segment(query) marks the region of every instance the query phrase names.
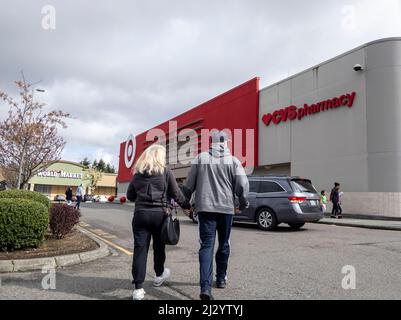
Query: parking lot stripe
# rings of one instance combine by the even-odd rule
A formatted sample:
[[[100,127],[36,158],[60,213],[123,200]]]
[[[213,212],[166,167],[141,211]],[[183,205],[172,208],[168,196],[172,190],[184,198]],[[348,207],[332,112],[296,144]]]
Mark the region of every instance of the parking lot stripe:
[[[109,240],[108,240],[101,236],[95,233],[94,232],[83,227],[80,228],[82,228],[88,232],[89,232],[94,236],[98,238],[102,241],[109,245],[110,246],[120,251],[129,256],[133,256],[133,252],[130,251]]]

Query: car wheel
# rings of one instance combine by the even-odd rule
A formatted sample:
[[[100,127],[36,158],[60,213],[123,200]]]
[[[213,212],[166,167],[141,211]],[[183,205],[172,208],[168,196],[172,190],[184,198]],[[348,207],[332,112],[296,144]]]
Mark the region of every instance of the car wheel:
[[[277,225],[278,225],[276,216],[275,215],[271,210],[267,209],[261,209],[258,213],[256,219],[257,224],[260,229],[266,231],[271,231],[275,229],[276,229]]]
[[[294,230],[298,230],[302,228],[305,224],[306,223],[298,223],[294,224],[289,224],[290,228]]]

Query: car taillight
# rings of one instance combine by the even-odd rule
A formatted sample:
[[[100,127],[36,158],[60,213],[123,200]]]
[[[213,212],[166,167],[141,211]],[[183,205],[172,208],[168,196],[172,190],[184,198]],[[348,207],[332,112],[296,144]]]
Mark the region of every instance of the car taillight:
[[[306,197],[300,197],[292,196],[287,198],[289,199],[291,203],[299,203],[297,204],[303,203],[306,199]]]

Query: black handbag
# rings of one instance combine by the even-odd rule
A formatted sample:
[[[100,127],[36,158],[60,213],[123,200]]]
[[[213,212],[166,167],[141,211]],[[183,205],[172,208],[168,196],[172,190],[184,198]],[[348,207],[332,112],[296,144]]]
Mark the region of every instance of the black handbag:
[[[174,210],[174,215],[172,209],[170,205],[165,203],[164,196],[168,187],[168,179],[167,168],[165,171],[166,178],[165,176],[165,185],[163,194],[162,199],[162,203],[166,205],[163,207],[165,214],[163,224],[161,230],[161,238],[162,242],[166,245],[177,245],[179,241],[180,235],[180,223],[178,219],[176,207]]]

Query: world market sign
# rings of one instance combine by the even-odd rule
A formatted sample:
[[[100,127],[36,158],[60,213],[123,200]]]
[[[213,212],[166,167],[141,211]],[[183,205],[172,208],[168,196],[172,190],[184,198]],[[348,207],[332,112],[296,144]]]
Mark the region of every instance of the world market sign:
[[[83,174],[81,173],[73,173],[67,172],[60,170],[56,171],[52,170],[47,170],[49,171],[42,171],[38,172],[37,176],[40,177],[60,178],[75,179],[83,179]]]

